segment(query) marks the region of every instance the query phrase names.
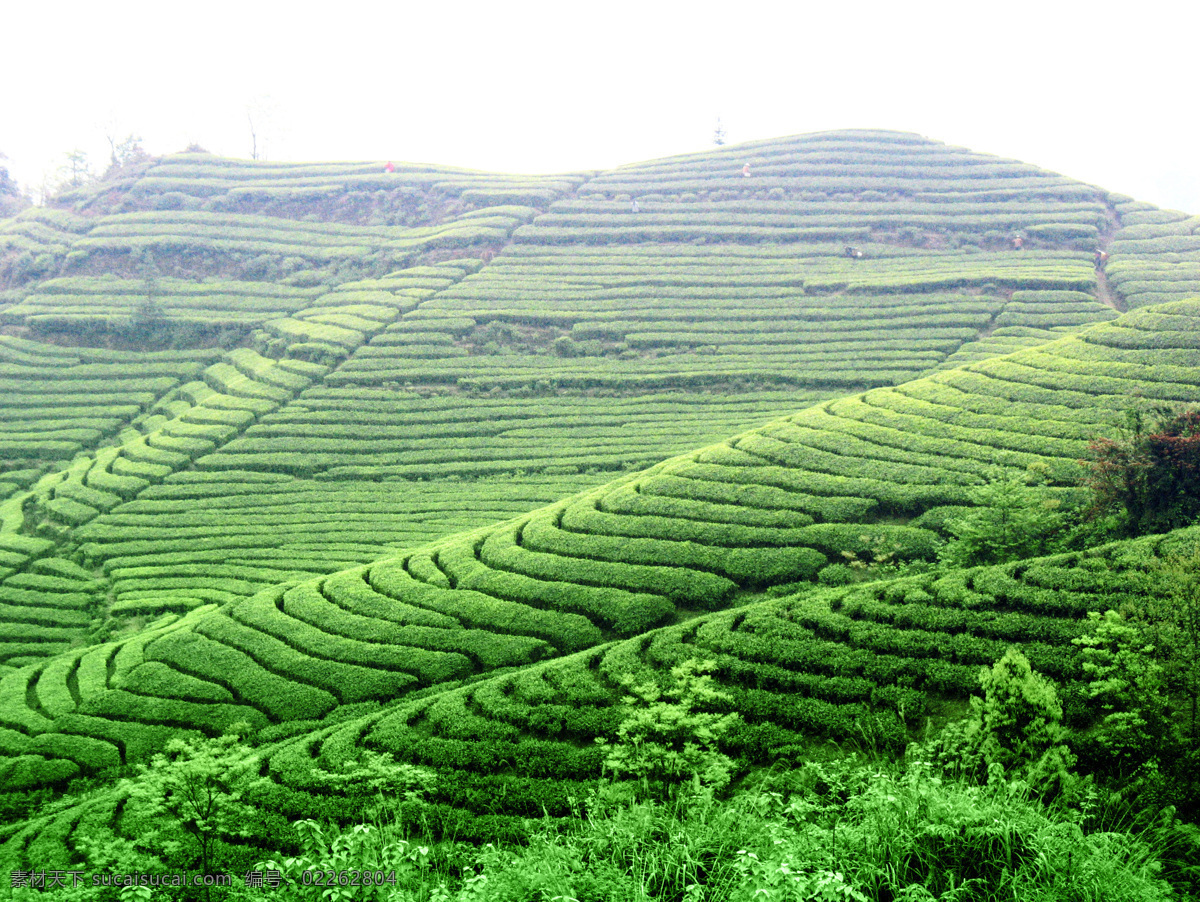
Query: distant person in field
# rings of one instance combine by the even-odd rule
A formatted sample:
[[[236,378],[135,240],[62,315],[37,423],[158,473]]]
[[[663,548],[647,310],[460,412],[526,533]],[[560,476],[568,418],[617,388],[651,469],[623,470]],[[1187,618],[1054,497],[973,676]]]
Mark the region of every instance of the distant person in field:
[[[639,204],[636,199],[631,201],[630,211],[635,214],[640,212],[640,208]]]
[[[847,258],[854,259],[861,259],[864,257],[864,253],[858,248],[851,246],[846,246],[844,249],[844,254]]]
[[[742,173],[743,177],[747,178],[751,177],[751,172],[749,163],[747,163],[743,166]]]
[[[1103,268],[1109,257],[1107,252],[1099,248],[1094,251],[1094,259],[1096,268],[1099,269]]]
[[[387,173],[392,173],[396,170],[393,164],[390,160],[386,165],[384,171]]]
[[[1023,238],[1020,236],[1013,236],[1011,240],[1013,249],[1018,250],[1023,250]]]

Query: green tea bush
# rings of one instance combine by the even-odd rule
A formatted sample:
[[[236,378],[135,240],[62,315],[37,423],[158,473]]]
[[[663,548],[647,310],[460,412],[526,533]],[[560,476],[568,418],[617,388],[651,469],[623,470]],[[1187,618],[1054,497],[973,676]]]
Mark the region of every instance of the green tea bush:
[[[206,618],[197,631],[204,637],[225,645],[257,662],[272,679],[271,708],[297,711],[285,719],[311,717],[318,711],[327,710],[337,702],[350,703],[373,698],[395,697],[415,686],[418,680],[410,674],[321,659],[292,649],[289,645],[227,617]],[[258,680],[266,679],[266,674],[255,674]]]
[[[39,752],[50,758],[74,761],[83,773],[94,773],[120,766],[122,762],[118,747],[109,742],[88,736],[61,733],[45,733],[31,739],[30,751]]]
[[[374,669],[381,675],[391,671],[414,675],[423,682],[436,683],[464,674],[470,666],[466,658],[454,653],[432,652],[409,646],[398,647],[343,637],[328,633],[288,614],[283,603],[284,592],[276,589],[260,593],[236,604],[230,610],[231,618],[258,632],[266,644],[274,646],[274,639],[291,648],[298,656],[310,656],[324,661],[328,665],[349,664],[360,670]]]
[[[332,575],[321,583],[321,591],[330,601],[351,612],[367,617],[389,620],[404,624],[420,625],[453,630],[462,628],[461,622],[453,617],[433,610],[404,603],[394,597],[381,594],[373,589],[368,580],[368,570],[356,569]],[[412,571],[413,558],[409,558],[408,565]],[[448,581],[442,588],[449,588]]]
[[[74,761],[62,758],[46,758],[39,755],[21,755],[0,761],[0,781],[8,790],[13,791],[42,786],[60,785],[80,773],[80,766]]]
[[[368,579],[372,587],[382,595],[457,618],[465,625],[500,633],[536,636],[563,650],[572,651],[599,643],[603,639],[599,628],[582,615],[552,610],[543,610],[521,603],[462,588],[452,590],[416,581],[397,564],[379,564],[370,569]]]
[[[415,625],[397,625],[391,621],[359,616],[344,611],[330,604],[310,582],[289,590],[283,595],[283,611],[328,633],[372,643],[462,654],[484,670],[529,663],[546,653],[548,647],[541,640],[525,637],[500,636],[480,630],[454,629]]]
[[[666,618],[674,611],[674,605],[661,595],[631,591],[603,585],[596,587],[570,581],[534,577],[509,570],[493,569],[476,558],[476,550],[471,544],[463,543],[443,547],[439,552],[439,563],[458,587],[475,590],[495,597],[516,599],[531,606],[578,614],[595,619],[626,635],[642,632]]]

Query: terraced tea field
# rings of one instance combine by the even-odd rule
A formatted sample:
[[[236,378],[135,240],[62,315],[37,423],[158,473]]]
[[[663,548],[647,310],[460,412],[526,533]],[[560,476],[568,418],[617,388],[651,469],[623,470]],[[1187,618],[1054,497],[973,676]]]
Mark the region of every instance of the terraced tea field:
[[[978,673],[1017,641],[1038,670],[1060,682],[1069,723],[1081,715],[1080,656],[1070,640],[1082,634],[1085,612],[1110,608],[1153,588],[1156,559],[1200,542],[1197,530],[1009,565],[803,592],[725,612],[441,691],[325,726],[306,719],[332,704],[337,662],[308,663],[306,688],[264,673],[248,680],[245,661],[215,636],[237,636],[240,619],[218,629],[201,627],[203,612],[152,627],[146,639],[65,657],[59,666],[21,677],[25,694],[50,710],[69,711],[76,693],[83,702],[75,713],[59,713],[63,731],[38,740],[11,729],[2,734],[12,755],[5,776],[10,785],[71,772],[84,761],[95,767],[144,754],[174,730],[140,723],[106,730],[106,705],[156,706],[161,718],[186,716],[191,723],[237,716],[279,723],[261,730],[270,781],[254,795],[260,818],[251,825],[261,843],[296,817],[354,819],[357,803],[327,793],[328,778],[368,749],[432,769],[437,778],[431,799],[405,806],[404,817],[425,823],[432,835],[491,842],[525,836],[529,818],[566,817],[595,780],[606,752],[592,740],[610,736],[629,711],[621,701],[628,679],[643,680],[691,657],[712,661],[719,686],[741,718],[725,747],[750,765],[793,761],[835,745],[864,744],[878,751],[899,751],[925,719],[957,711],[956,701],[978,686]],[[122,796],[107,792],[51,817],[38,818],[10,834],[8,848],[15,861],[38,855],[69,861],[79,829],[111,822]],[[457,629],[459,656],[421,659],[408,668],[456,668],[461,675],[481,648],[499,657],[475,666],[539,654],[538,642],[511,638],[505,645],[475,644],[473,630]],[[320,593],[291,591],[263,602],[263,610],[319,611],[332,592],[363,592],[361,570],[327,581]],[[384,669],[372,673],[375,689],[409,685],[399,672]],[[5,722],[37,723],[33,712],[7,709]],[[98,692],[104,671],[117,688]],[[191,678],[178,676],[180,663],[188,661]],[[235,681],[221,665],[239,665]],[[49,752],[52,764],[36,763]]]
[[[37,273],[17,261],[32,251],[68,274],[9,291],[0,321],[25,334],[23,354],[64,360],[63,350],[29,338],[110,342],[141,325],[212,338],[217,327],[248,345],[219,360],[219,348],[187,352],[206,365],[181,373],[104,434],[78,433],[98,447],[52,478],[38,458],[11,453],[10,494],[34,485],[9,530],[55,540],[55,555],[95,568],[113,616],[151,615],[244,596],[281,579],[300,579],[507,517],[824,399],[908,380],[960,361],[1029,345],[1116,314],[1097,301],[1088,244],[1110,226],[1105,198],[1097,190],[1039,170],[896,133],[838,133],[764,143],[600,173],[544,178],[496,176],[415,166],[258,164],[188,154],[160,160],[120,185],[74,197],[72,210],[30,211],[5,227],[11,283]],[[61,446],[61,460],[90,449],[87,442]],[[848,240],[863,250],[859,260],[842,253]],[[1015,253],[1009,235],[1020,232],[1026,245]]]
[[[1007,302],[994,286],[1007,279],[1065,289],[1092,285],[1091,263],[1081,254],[1034,252],[1016,258],[982,254],[975,258],[933,253],[870,262],[857,261],[851,272],[824,253],[797,257],[809,249],[771,246],[764,250],[669,247],[643,249],[636,255],[603,251],[546,253],[517,246],[476,275],[438,295],[401,320],[330,379],[330,383],[352,385],[389,379],[399,382],[449,384],[473,391],[520,388],[691,389],[732,384],[814,386],[842,392],[864,385],[894,384],[932,368],[990,326]],[[513,355],[504,340],[522,325],[541,328],[553,334],[553,355]],[[970,285],[992,285],[991,295],[969,290]],[[813,291],[836,288],[842,293],[814,296]],[[956,294],[943,289],[956,284],[969,288]]]
[[[95,670],[111,677],[90,687],[43,701],[42,680],[56,679],[63,657],[15,670],[0,685],[0,714],[16,759],[33,784],[96,765],[83,755],[45,755],[40,735],[69,733],[112,744],[102,720],[121,709],[123,730],[185,728],[208,732],[243,718],[264,729],[322,717],[339,705],[386,704],[407,692],[583,649],[731,605],[772,585],[813,582],[825,567],[885,550],[898,561],[933,559],[941,538],[915,518],[941,505],[970,504],[968,491],[996,467],[1018,472],[1038,464],[1058,486],[1070,482],[1090,435],[1114,422],[1135,390],[1151,401],[1200,401],[1200,362],[1193,341],[1200,326],[1200,302],[1180,302],[1135,312],[1043,346],[813,407],[705,449],[675,458],[495,526],[455,535],[371,565],[260,592],[217,609],[196,607],[186,618],[83,653],[115,662]],[[1025,642],[1035,665],[1057,678],[1075,674],[1064,650],[1086,611],[1031,600],[1062,620],[1042,625],[1018,612],[963,644],[930,633],[941,620],[913,623],[924,656],[934,648],[959,668],[940,669],[939,691],[965,692],[978,665],[994,659],[1017,636],[1048,636],[1045,653]],[[158,701],[133,703],[144,678]],[[211,563],[193,569],[198,586]],[[921,693],[925,677],[903,684]]]
[[[265,164],[177,154],[0,224],[0,624],[0,785],[11,791],[48,789],[143,760],[172,736],[216,735],[233,722],[249,721],[270,757],[263,829],[299,812],[347,814],[311,774],[370,748],[439,770],[435,829],[464,837],[519,831],[519,816],[562,813],[603,756],[591,742],[620,722],[620,680],[696,655],[713,658],[744,722],[730,749],[761,764],[831,742],[901,748],[909,729],[973,689],[978,670],[1019,640],[1038,669],[1069,685],[1081,675],[1073,645],[1087,611],[1138,589],[1160,548],[1150,541],[1045,561],[834,589],[816,587],[849,560],[934,561],[946,515],[989,478],[1039,469],[1057,493],[1073,485],[1089,440],[1118,423],[1131,402],[1200,402],[1200,301],[1188,298],[1190,220],[1030,166],[895,132],[835,132],[750,144],[611,170],[546,177],[504,176],[403,164]],[[119,798],[105,794],[12,834],[17,855],[64,857],[80,824],[110,820]]]
[[[62,348],[0,335],[0,391],[6,400],[0,411],[4,428],[0,436],[0,459],[9,473],[29,468],[21,465],[68,461],[79,452],[117,434],[147,408],[220,356],[219,351],[148,354],[110,352],[85,348]]]
[[[1115,204],[1123,226],[1110,247],[1113,256],[1107,267],[1109,280],[1130,307],[1141,306],[1195,296],[1200,289],[1200,238],[1195,233],[1200,221],[1197,217],[1174,211],[1159,210],[1151,205],[1123,198]]]
[[[61,330],[79,324],[93,325],[119,318],[132,318],[147,301],[158,304],[157,314],[170,321],[229,325],[258,324],[268,319],[286,316],[308,306],[311,300],[323,292],[317,288],[298,288],[276,284],[244,281],[224,282],[195,282],[175,279],[159,281],[148,290],[144,280],[95,277],[50,279],[38,286],[38,290],[4,310],[3,321],[28,326],[33,332]]]

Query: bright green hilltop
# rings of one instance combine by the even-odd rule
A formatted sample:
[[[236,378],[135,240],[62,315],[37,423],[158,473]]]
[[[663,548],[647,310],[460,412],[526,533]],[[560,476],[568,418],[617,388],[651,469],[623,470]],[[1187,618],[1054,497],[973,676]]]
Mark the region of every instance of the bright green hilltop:
[[[364,802],[330,778],[379,753],[427,769],[434,787],[402,808],[430,839],[527,841],[531,819],[567,819],[594,785],[618,728],[629,718],[628,689],[693,658],[711,662],[715,710],[738,713],[718,742],[742,775],[859,750],[894,759],[914,739],[962,714],[981,674],[1015,646],[1056,687],[1073,759],[1101,782],[1147,772],[1106,759],[1087,643],[1090,611],[1135,614],[1200,547],[1196,529],[1127,540],[1101,526],[1034,541],[1014,560],[982,567],[945,551],[963,520],[989,503],[981,487],[1009,484],[1066,514],[1080,504],[1090,442],[1118,432],[1130,410],[1200,405],[1200,221],[1035,168],[900,132],[843,131],[765,141],[596,172],[541,177],[486,174],[426,165],[248,163],[195,152],[133,162],[0,222],[0,790],[4,859],[15,867],[79,865],[97,831],[136,836],[121,778],[178,738],[198,742],[239,726],[262,758],[238,861],[257,862],[296,847],[292,823],[305,817],[355,822]],[[1182,814],[1200,798],[1195,767],[1169,779]],[[1179,707],[1185,694],[1176,674],[1163,693]]]

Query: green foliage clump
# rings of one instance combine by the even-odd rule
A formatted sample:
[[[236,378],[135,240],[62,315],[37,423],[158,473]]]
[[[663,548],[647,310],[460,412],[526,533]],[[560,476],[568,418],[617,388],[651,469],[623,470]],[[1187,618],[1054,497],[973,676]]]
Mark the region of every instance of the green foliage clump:
[[[250,873],[262,875],[277,871],[284,882],[272,896],[278,900],[323,900],[327,901],[396,899],[397,885],[418,889],[430,871],[430,847],[401,836],[400,824],[396,818],[404,803],[419,802],[433,787],[436,779],[433,771],[394,761],[389,755],[367,751],[360,758],[342,761],[334,770],[314,769],[313,781],[327,791],[347,797],[360,818],[375,823],[361,823],[345,830],[307,818],[292,825],[300,844],[300,854],[278,860],[272,859],[257,863]],[[332,882],[306,880],[306,875],[334,873]],[[354,875],[354,885],[339,883],[340,874]]]
[[[395,832],[370,824],[358,824],[344,831],[310,820],[302,820],[292,826],[300,838],[301,854],[278,861],[270,860],[257,864],[249,874],[260,876],[277,871],[287,883],[267,891],[276,902],[341,902],[377,900],[413,899],[430,873],[431,847],[397,836]],[[256,898],[249,890],[233,898]],[[310,874],[308,883],[299,875]],[[399,884],[409,891],[396,889]]]
[[[1038,792],[1051,796],[1061,792],[1072,779],[1069,772],[1076,760],[1066,744],[1066,732],[1062,724],[1063,710],[1054,686],[1050,681],[1033,671],[1029,661],[1016,647],[1011,647],[993,667],[982,671],[980,680],[984,697],[972,696],[970,712],[964,720],[948,727],[933,747],[935,758],[945,765],[957,768],[974,777],[993,779],[995,771],[1019,776]]]
[[[1082,649],[1084,671],[1090,677],[1084,694],[1102,713],[1102,721],[1095,737],[1111,761],[1119,762],[1117,769],[1129,772],[1153,755],[1155,746],[1163,737],[1167,707],[1164,676],[1161,666],[1153,659],[1154,647],[1146,644],[1142,630],[1111,609],[1103,614],[1092,612],[1088,615],[1090,629],[1088,634],[1072,641]]]
[[[1022,781],[997,779],[983,785],[946,777],[926,763],[910,761],[902,771],[852,764],[808,764],[797,774],[791,794],[765,794],[757,800],[763,807],[763,837],[739,855],[740,882],[727,898],[738,900],[906,900],[912,902],[951,900],[1170,899],[1173,894],[1160,875],[1151,846],[1128,834],[1091,832],[1078,812],[1043,805]]]
[[[597,739],[609,749],[604,766],[613,776],[638,780],[643,794],[661,798],[677,795],[681,786],[696,794],[720,792],[728,785],[735,771],[735,762],[719,750],[719,742],[740,720],[736,713],[718,713],[712,709],[730,698],[715,686],[710,673],[715,667],[715,662],[690,659],[671,668],[669,683],[665,688],[653,680],[638,682],[632,675],[623,682],[630,695],[624,701],[634,709],[618,728],[615,742],[610,745]]]
[[[968,497],[978,507],[959,518],[946,521],[946,528],[954,537],[942,550],[942,560],[950,566],[957,567],[1004,563],[1015,560],[1047,554],[1053,551],[1056,537],[1064,525],[1065,519],[1058,499],[1050,495],[1043,486],[1028,484],[1026,476],[1010,479],[994,475],[987,483],[972,490]]]
[[[415,801],[431,790],[436,779],[435,773],[427,769],[404,763],[397,763],[390,755],[367,751],[358,758],[341,762],[335,770],[315,769],[311,775],[315,784],[325,790],[351,799],[358,810],[368,814],[380,814],[403,801]]]
[[[129,794],[122,825],[127,832],[137,837],[137,846],[186,867],[198,862],[202,874],[210,874],[223,863],[215,857],[221,842],[247,835],[247,825],[255,819],[255,810],[245,797],[263,780],[257,776],[259,757],[242,742],[242,725],[236,725],[217,738],[192,740],[180,738],[169,740],[163,752],[154,756],[148,765],[140,765],[138,778],[123,781],[121,787]]]
[[[1200,515],[1200,408],[1177,411],[1159,406],[1148,413],[1139,409],[1127,411],[1125,425],[1116,438],[1098,438],[1089,445],[1090,458],[1085,483],[1093,494],[1089,513],[1094,519],[1115,514],[1121,534],[1136,535],[1167,531],[1188,525]]]
[[[807,765],[768,784],[722,801],[683,806],[650,799],[604,809],[596,795],[564,822],[535,831],[526,845],[420,845],[391,825],[354,827],[339,834],[310,822],[301,825],[303,860],[313,871],[359,870],[398,878],[383,894],[371,887],[317,889],[287,884],[276,889],[238,891],[237,899],[397,898],[449,902],[528,902],[532,900],[734,902],[1026,902],[1167,902],[1178,897],[1163,878],[1161,838],[1153,831],[1139,835],[1096,827],[1086,806],[1078,810],[1042,803],[1023,782],[998,779],[983,785],[943,775],[926,763],[910,762],[902,769],[848,761]]]
[[[1183,695],[1190,709],[1189,726],[1190,737],[1194,745],[1200,745],[1200,545],[1187,550],[1170,552],[1158,562],[1152,591],[1142,601],[1146,623],[1165,656],[1169,688]]]

